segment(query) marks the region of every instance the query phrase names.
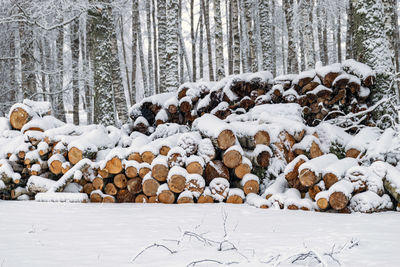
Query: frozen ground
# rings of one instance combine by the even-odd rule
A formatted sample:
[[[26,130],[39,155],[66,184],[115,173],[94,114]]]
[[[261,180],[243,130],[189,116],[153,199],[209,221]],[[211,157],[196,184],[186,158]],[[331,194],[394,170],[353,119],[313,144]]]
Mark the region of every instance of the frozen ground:
[[[400,213],[390,212],[367,215],[363,214],[332,214],[312,212],[269,210],[258,209],[244,205],[207,204],[199,205],[123,204],[76,204],[21,202],[0,202],[0,267],[19,266],[168,266],[186,266],[192,262],[191,266],[222,266],[215,261],[222,263],[230,263],[234,266],[272,266],[279,263],[279,266],[289,266],[294,259],[293,255],[313,251],[309,255],[318,255],[321,262],[318,266],[339,266],[338,261],[343,266],[399,266],[400,256],[398,242],[400,235]],[[319,262],[310,256],[304,261],[298,261],[294,264],[316,266]],[[137,256],[144,248],[155,243],[164,246],[150,248]],[[332,254],[336,261],[323,253],[329,253],[333,247],[336,254]],[[220,242],[224,240],[224,224],[227,236],[220,249]],[[209,260],[198,263],[194,265],[194,261]],[[175,253],[170,253],[167,248]]]

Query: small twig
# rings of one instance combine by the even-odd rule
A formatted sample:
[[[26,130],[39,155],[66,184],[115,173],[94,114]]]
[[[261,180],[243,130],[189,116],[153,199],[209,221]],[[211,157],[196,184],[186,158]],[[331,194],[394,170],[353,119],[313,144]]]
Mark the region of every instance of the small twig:
[[[132,264],[141,254],[142,254],[147,250],[154,247],[158,247],[163,248],[169,252],[170,254],[174,254],[178,252],[173,250],[172,250],[166,246],[161,244],[159,244],[155,243],[145,248],[136,255],[131,261]]]
[[[216,263],[222,265],[228,265],[239,264],[239,262],[222,262],[217,260],[209,259],[204,259],[202,260],[194,261],[190,263],[187,265],[186,266],[186,267],[195,266],[198,264],[203,263]]]

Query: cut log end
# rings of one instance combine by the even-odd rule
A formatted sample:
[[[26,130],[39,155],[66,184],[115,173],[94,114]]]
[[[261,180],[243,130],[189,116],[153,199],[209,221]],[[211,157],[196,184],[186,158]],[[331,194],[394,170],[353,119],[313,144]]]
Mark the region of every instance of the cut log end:
[[[123,169],[121,159],[120,159],[117,157],[113,157],[111,160],[107,161],[106,166],[106,168],[110,174],[117,174],[121,173],[122,169]]]
[[[25,124],[29,121],[30,117],[28,113],[28,112],[21,108],[17,108],[13,110],[10,115],[10,123],[13,128],[17,130],[21,130]]]
[[[257,194],[259,190],[259,185],[258,181],[254,180],[248,180],[243,186],[243,190],[246,195],[250,194],[248,193],[253,193]]]
[[[336,210],[340,210],[344,209],[347,205],[349,200],[344,193],[340,192],[334,192],[330,195],[329,200],[329,202],[330,206]]]
[[[192,162],[190,163],[186,166],[187,173],[188,172],[190,174],[197,174],[202,175],[203,173],[203,168],[201,164],[197,162]]]
[[[149,197],[154,196],[156,196],[159,185],[159,183],[154,179],[148,179],[144,181],[143,181],[142,185],[143,191],[144,194]]]
[[[214,203],[214,199],[210,196],[206,195],[206,196],[203,195],[199,197],[197,203],[203,204],[208,203]]]
[[[224,164],[229,168],[234,168],[241,164],[242,160],[242,156],[240,152],[235,150],[231,150],[224,153],[223,160]]]
[[[255,135],[254,137],[255,145],[261,144],[265,145],[269,145],[270,143],[270,137],[268,133],[269,132],[263,131],[258,131]]]
[[[308,187],[312,186],[313,185],[317,182],[317,178],[315,174],[311,171],[308,169],[304,169],[300,172],[299,179],[300,181],[303,186]]]
[[[168,185],[171,191],[175,193],[181,193],[185,188],[186,183],[186,179],[184,176],[178,175],[172,175],[168,182]]]
[[[224,130],[218,135],[217,142],[219,148],[223,150],[225,150],[235,144],[235,139],[236,139],[234,134],[231,130],[227,129],[225,130]]]
[[[338,182],[338,177],[334,174],[330,173],[326,173],[328,174],[325,174],[323,178],[325,185],[326,189],[328,189],[334,184],[337,182]]]
[[[175,197],[174,193],[169,190],[164,190],[159,194],[157,198],[158,198],[158,202],[165,204],[173,204],[175,201]]]
[[[243,204],[244,201],[243,200],[240,196],[236,195],[231,195],[233,196],[229,196],[226,201],[226,203],[235,204]]]
[[[141,192],[142,190],[142,179],[139,177],[134,177],[136,178],[132,178],[127,181],[127,187],[128,191],[134,194],[137,194]]]
[[[168,174],[169,170],[167,166],[161,164],[157,164],[153,166],[152,170],[152,174],[154,178],[160,182],[162,182],[166,181]]]
[[[249,165],[245,163],[241,163],[235,168],[234,173],[237,178],[241,179],[247,174],[251,172],[251,169]]]
[[[68,158],[70,163],[74,165],[80,161],[83,157],[83,152],[79,149],[75,147],[73,147],[69,150],[68,154]]]

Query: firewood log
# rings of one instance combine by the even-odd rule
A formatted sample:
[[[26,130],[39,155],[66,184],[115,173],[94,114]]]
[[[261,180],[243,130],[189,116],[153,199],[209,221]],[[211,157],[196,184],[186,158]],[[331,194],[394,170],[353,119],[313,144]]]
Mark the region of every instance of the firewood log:
[[[82,151],[78,148],[76,147],[71,147],[68,152],[68,159],[70,163],[74,165],[84,158],[92,159],[95,158],[96,154],[96,152],[90,150],[86,150]]]
[[[144,162],[142,160],[142,158],[139,152],[133,152],[128,156],[128,160],[130,161],[133,160],[131,161],[135,161],[139,163],[140,163]]]
[[[84,185],[83,188],[83,193],[85,193],[89,195],[91,194],[91,192],[95,190],[95,189],[92,183],[88,183]]]
[[[186,176],[188,175],[187,170],[178,166],[174,166],[169,171],[167,180],[168,186],[172,192],[176,193],[180,193],[185,189],[186,181]]]
[[[121,173],[121,172],[123,168],[121,159],[117,157],[113,157],[113,158],[107,161],[106,164],[105,168],[107,169],[110,174],[117,174]]]
[[[345,180],[341,180],[330,187],[329,192],[329,203],[332,208],[336,210],[343,210],[347,205],[351,197],[354,190],[354,186],[349,181]]]
[[[196,199],[200,197],[200,195],[204,192],[205,186],[205,181],[203,177],[201,175],[197,174],[188,174],[186,178],[185,189],[186,190],[191,192],[192,194]]]
[[[142,161],[147,163],[151,164],[153,160],[154,160],[156,156],[155,155],[152,151],[144,151],[141,155]]]
[[[312,200],[316,200],[315,198],[318,193],[322,191],[319,185],[315,185],[311,186],[308,190],[309,195]]]
[[[125,175],[121,173],[119,174],[117,174],[114,178],[113,182],[116,187],[120,189],[122,189],[126,188],[127,184],[127,179]]]
[[[101,203],[103,200],[103,193],[99,190],[94,190],[96,191],[92,191],[90,195],[90,201],[94,203]]]
[[[35,116],[37,116],[37,115],[29,106],[22,104],[15,104],[15,105],[11,107],[10,112],[9,120],[12,127],[17,130],[21,130],[23,126]]]
[[[211,139],[219,149],[225,150],[235,144],[236,138],[233,132],[230,128],[229,124],[224,122],[213,115],[209,114],[206,114],[201,117],[195,120],[192,125],[193,129],[200,131],[202,135],[207,137]]]
[[[252,164],[250,160],[246,157],[242,157],[242,161],[234,170],[234,174],[236,178],[241,179],[247,174],[251,172],[252,168]]]
[[[138,176],[138,169],[140,169],[140,166],[138,162],[131,160],[127,160],[129,161],[124,161],[124,163],[125,175],[129,178],[133,178]]]
[[[244,153],[241,147],[237,145],[233,146],[232,146],[225,151],[223,155],[223,163],[229,168],[234,168],[238,166],[242,161],[242,157]]]
[[[158,189],[157,194],[157,198],[158,202],[166,204],[173,204],[175,201],[175,196],[173,192],[169,190],[168,185],[166,184],[162,184]]]
[[[49,168],[52,173],[57,175],[62,173],[62,164],[66,161],[64,157],[62,155],[58,154],[55,154],[48,160]]]
[[[321,174],[324,167],[338,160],[336,156],[333,154],[327,154],[322,156],[321,156],[308,161],[308,162],[302,164],[299,168],[299,179],[302,185],[308,187],[309,187],[317,183],[321,178]]]
[[[180,193],[178,197],[177,202],[179,204],[185,204],[192,203],[193,205],[194,201],[193,196],[191,192],[189,191],[184,191]]]
[[[209,187],[206,187],[205,190],[204,190],[202,195],[198,198],[197,203],[201,204],[208,203],[214,203],[214,198],[213,198]]]
[[[219,177],[215,178],[210,182],[210,183],[209,187],[211,192],[211,197],[212,195],[213,199],[219,202],[223,202],[227,197],[229,190],[230,185],[227,179]]]
[[[96,177],[92,182],[92,184],[94,188],[94,190],[102,190],[104,186],[104,182],[103,178],[99,177]]]
[[[224,165],[222,161],[217,160],[213,160],[208,163],[205,170],[205,176],[206,184],[209,184],[213,179],[218,177],[222,177],[228,180],[229,180],[229,169]]]
[[[135,199],[135,203],[148,203],[148,198],[147,196],[143,194],[138,194],[140,195],[137,195]]]
[[[256,175],[252,174],[246,174],[240,181],[240,188],[244,190],[245,195],[248,195],[250,193],[256,193],[256,195],[259,191],[259,179]]]
[[[153,161],[151,165],[151,171],[153,176],[157,181],[162,182],[166,181],[167,179],[168,173],[169,171],[168,164],[166,156],[159,155]]]
[[[168,167],[171,168],[175,166],[177,166],[184,167],[186,159],[186,152],[183,148],[179,147],[173,147],[168,153],[167,157]]]
[[[110,195],[114,196],[116,195],[118,190],[117,190],[116,186],[112,183],[107,183],[104,188],[104,193]]]
[[[122,203],[134,203],[135,201],[136,195],[130,192],[126,189],[122,189],[120,190],[119,190],[116,197],[117,201],[117,202]]]
[[[186,159],[186,169],[189,174],[197,174],[202,175],[204,170],[205,164],[204,160],[202,157],[194,155],[193,155]]]
[[[150,165],[147,163],[141,163],[139,166],[139,177],[143,179],[150,171],[151,173],[151,165]]]
[[[234,189],[230,189],[228,195],[226,202],[226,203],[235,204],[243,204],[244,202],[245,196],[243,190],[242,190],[238,188],[232,188]]]
[[[142,188],[143,192],[147,197],[156,196],[159,185],[160,185],[157,180],[155,180],[152,176],[150,171],[143,179],[142,184]]]
[[[136,177],[129,179],[127,182],[127,187],[128,191],[132,193],[133,194],[137,194],[141,192],[142,192],[142,178],[138,177]]]
[[[110,195],[105,195],[103,198],[102,202],[105,203],[115,203],[116,201],[115,197]]]

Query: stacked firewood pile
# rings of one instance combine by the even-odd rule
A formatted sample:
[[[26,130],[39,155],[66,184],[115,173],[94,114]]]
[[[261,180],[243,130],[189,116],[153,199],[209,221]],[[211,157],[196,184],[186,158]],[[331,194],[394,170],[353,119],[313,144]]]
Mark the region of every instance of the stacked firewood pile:
[[[270,72],[264,72],[234,75],[215,83],[186,83],[179,88],[178,93],[167,93],[147,98],[131,108],[130,115],[133,122],[132,128],[143,133],[151,132],[151,128],[163,123],[171,122],[190,126],[194,120],[206,113],[212,114],[221,119],[225,119],[233,114],[244,114],[255,106],[276,103],[298,103],[302,108],[303,116],[307,125],[315,126],[323,120],[332,119],[344,114],[355,113],[366,110],[370,93],[370,88],[374,82],[375,76],[374,72],[370,67],[352,60],[346,60],[342,65],[338,63],[326,66],[317,66],[316,69],[303,72],[297,75],[285,75],[273,78]],[[365,119],[363,123],[367,123],[369,119]]]
[[[329,66],[291,77],[272,78],[267,72],[227,78],[219,83],[184,84],[177,93],[167,93],[146,98],[131,109],[132,122],[119,129],[112,126],[104,127],[99,125],[77,126],[63,123],[50,116],[48,103],[28,101],[12,106],[8,118],[0,118],[0,198],[5,199],[35,199],[39,201],[166,203],[211,203],[215,202],[246,203],[257,207],[347,212],[372,212],[393,209],[400,200],[400,172],[394,167],[400,159],[400,141],[392,128],[383,132],[373,127],[366,127],[352,137],[341,128],[324,122],[314,127],[320,113],[305,112],[315,101],[321,107],[344,112],[355,112],[365,108],[365,88],[372,83],[370,68],[352,61],[339,65]],[[309,92],[329,91],[323,88],[331,89],[329,101],[346,91],[345,97],[329,104],[322,94],[315,98]],[[286,97],[292,92],[296,97]],[[304,95],[308,99],[304,105]]]

